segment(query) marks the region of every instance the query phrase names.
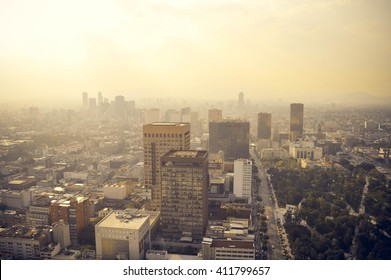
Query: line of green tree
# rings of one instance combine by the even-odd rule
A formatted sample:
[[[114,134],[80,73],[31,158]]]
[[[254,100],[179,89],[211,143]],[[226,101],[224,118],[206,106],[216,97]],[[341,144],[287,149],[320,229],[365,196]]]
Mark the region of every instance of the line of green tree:
[[[340,162],[344,169],[334,169],[325,170],[320,168],[308,169],[302,169],[297,166],[292,159],[276,161],[269,165],[269,174],[280,206],[283,207],[287,204],[299,205],[298,210],[287,215],[285,226],[292,249],[297,259],[345,259],[345,253],[350,253],[353,247],[357,249],[355,255],[359,259],[391,259],[391,240],[388,235],[391,231],[390,221],[389,217],[391,201],[390,185],[383,174],[377,171],[373,165],[366,163],[354,166],[347,161]],[[370,178],[365,202],[366,214],[358,215],[364,187],[366,183],[366,177]],[[352,244],[356,233],[356,244]]]

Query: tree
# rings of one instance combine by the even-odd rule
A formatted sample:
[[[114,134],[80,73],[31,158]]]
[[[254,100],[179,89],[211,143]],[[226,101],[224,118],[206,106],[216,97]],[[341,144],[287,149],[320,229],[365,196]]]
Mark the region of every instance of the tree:
[[[94,224],[90,223],[84,228],[80,231],[78,238],[81,245],[91,245],[95,246],[95,228]]]

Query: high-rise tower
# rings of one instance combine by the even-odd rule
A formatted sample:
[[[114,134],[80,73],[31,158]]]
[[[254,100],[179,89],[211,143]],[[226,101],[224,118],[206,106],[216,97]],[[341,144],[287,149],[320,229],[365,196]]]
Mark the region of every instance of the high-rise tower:
[[[290,136],[289,141],[294,141],[298,139],[298,138],[302,138],[303,134],[303,123],[304,109],[304,105],[300,103],[292,103],[290,107]]]
[[[149,208],[160,210],[161,206],[160,170],[160,157],[165,153],[172,149],[179,150],[186,150],[190,149],[190,123],[165,123],[159,122],[144,125],[143,128],[144,156],[144,179],[146,188],[151,189],[152,197],[152,206]]]
[[[258,113],[258,138],[261,139],[271,139],[271,114],[267,113]]]
[[[161,218],[161,227],[162,235],[170,238],[179,239],[183,237],[190,237],[195,240],[202,240],[207,225],[208,217],[208,151],[185,150],[185,151],[172,150],[161,156],[161,183],[162,195]]]
[[[83,108],[86,110],[87,108],[88,110],[89,104],[88,94],[87,92],[83,92],[82,95]]]
[[[229,161],[233,161],[240,158],[249,158],[249,137],[250,125],[248,121],[236,120],[224,120],[220,122],[209,122],[209,153],[217,153],[223,150],[225,159]]]

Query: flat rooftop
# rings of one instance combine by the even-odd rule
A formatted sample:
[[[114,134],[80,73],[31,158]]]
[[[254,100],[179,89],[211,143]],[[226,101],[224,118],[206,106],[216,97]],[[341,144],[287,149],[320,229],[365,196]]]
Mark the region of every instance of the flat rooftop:
[[[172,150],[162,156],[162,157],[166,157],[185,158],[204,158],[208,152],[205,150]]]
[[[183,126],[188,125],[187,123],[171,122],[155,122],[147,125],[154,126]]]
[[[98,227],[113,228],[118,228],[136,230],[140,228],[145,222],[150,219],[148,214],[139,214],[135,212],[126,210],[113,210],[97,224]]]
[[[29,239],[38,240],[42,238],[43,236],[48,235],[51,228],[50,226],[41,226],[19,225],[15,225],[0,232],[0,237],[13,238],[18,238]]]
[[[254,249],[254,245],[253,242],[244,241],[230,240],[213,240],[212,243],[211,247],[220,248],[227,248]]]

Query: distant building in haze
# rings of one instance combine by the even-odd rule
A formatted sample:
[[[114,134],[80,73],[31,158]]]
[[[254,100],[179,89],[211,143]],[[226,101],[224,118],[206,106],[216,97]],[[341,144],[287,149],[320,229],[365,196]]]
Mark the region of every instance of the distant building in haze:
[[[290,135],[289,140],[291,141],[295,141],[299,138],[302,138],[303,134],[303,127],[304,121],[303,123],[304,111],[304,105],[300,103],[294,103],[290,105]]]
[[[185,151],[172,150],[161,156],[161,182],[162,196],[161,219],[161,231],[163,236],[173,238],[178,240],[182,238],[192,238],[192,240],[202,240],[208,221],[208,187],[209,183],[208,176],[208,151],[185,150]]]
[[[150,208],[160,210],[161,204],[160,173],[160,156],[173,149],[178,150],[186,150],[190,149],[190,124],[186,123],[152,123],[143,126],[144,159],[144,173],[145,187],[152,190],[152,204]]]
[[[145,110],[145,124],[153,123],[156,122],[160,122],[160,109],[156,108],[151,108],[153,109],[149,109]]]
[[[222,121],[222,110],[218,109],[209,109],[208,114],[208,121],[211,122],[218,122]]]
[[[191,109],[190,107],[186,107],[181,109],[181,121],[184,122],[189,122],[190,124],[191,120]]]
[[[181,120],[181,115],[179,111],[172,109],[168,110],[167,110],[165,114],[165,122],[180,122]]]
[[[103,102],[103,97],[101,92],[99,92],[98,95],[98,105],[101,105]]]
[[[241,109],[244,105],[244,96],[243,92],[241,92],[239,93],[238,104]]]
[[[88,93],[87,92],[83,92],[82,95],[83,108],[86,109],[88,109],[89,105]]]
[[[249,138],[250,126],[249,122],[240,120],[224,120],[220,122],[209,122],[209,149],[210,153],[217,153],[222,150],[224,153],[225,160],[229,161],[233,161],[240,158],[249,158]]]
[[[267,113],[258,113],[258,138],[261,139],[271,139],[271,114]]]
[[[96,98],[89,98],[89,110],[91,111],[95,111],[97,106],[96,102]]]

